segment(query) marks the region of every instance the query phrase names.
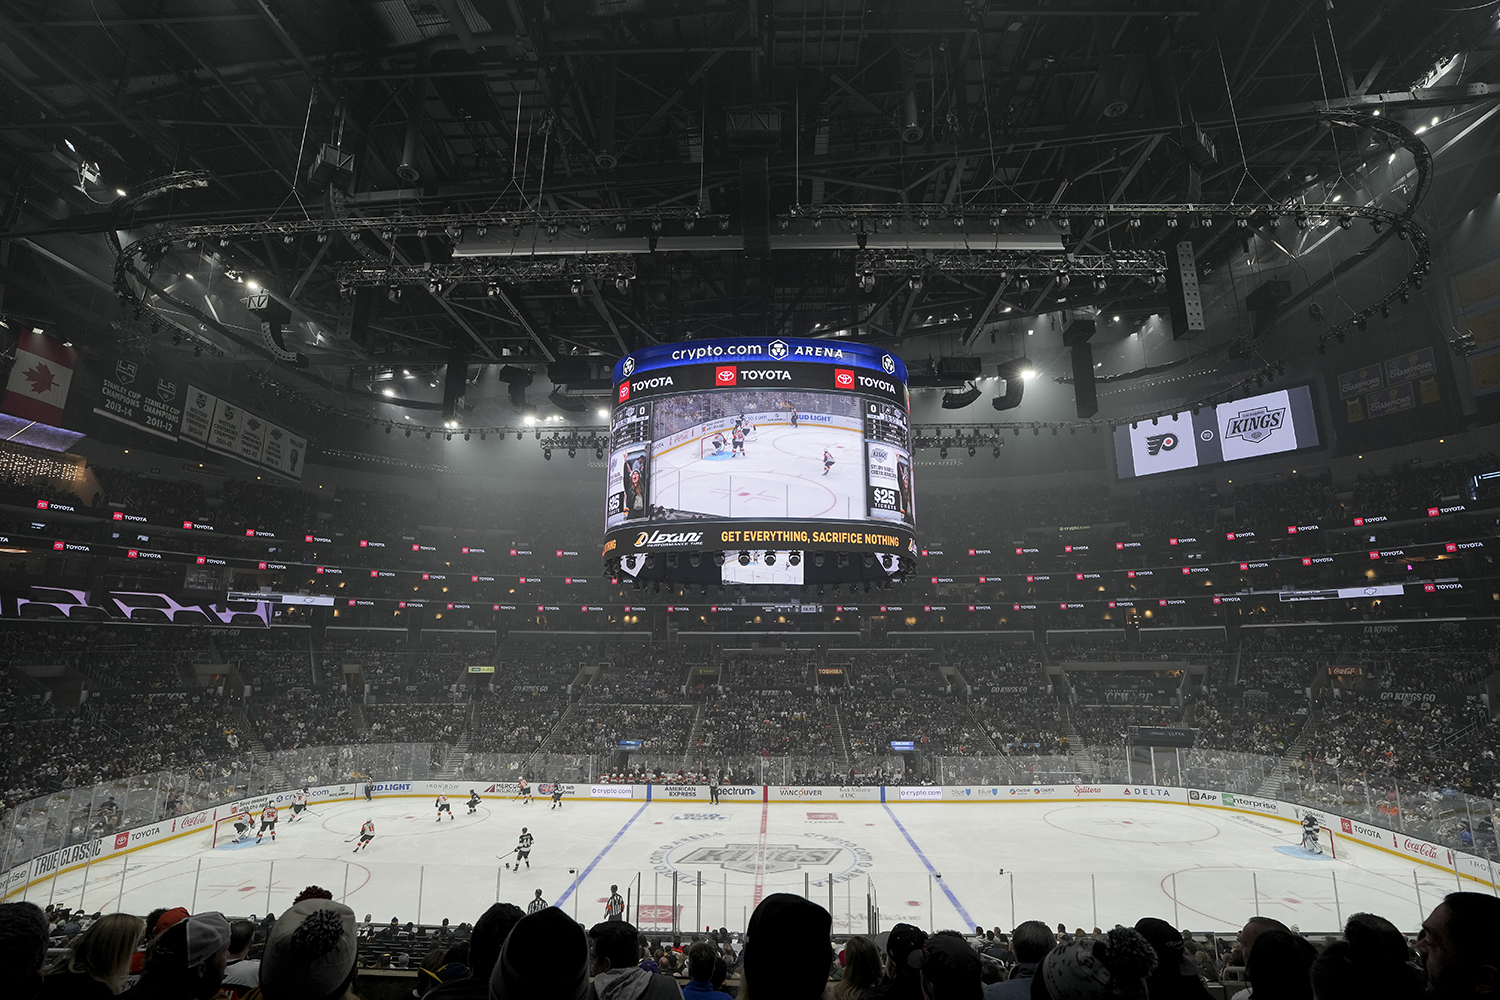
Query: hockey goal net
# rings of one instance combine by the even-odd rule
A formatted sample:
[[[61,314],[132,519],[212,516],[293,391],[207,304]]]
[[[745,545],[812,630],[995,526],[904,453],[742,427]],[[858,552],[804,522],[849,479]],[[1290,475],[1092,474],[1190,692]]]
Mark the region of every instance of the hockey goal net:
[[[227,811],[215,821],[208,846],[212,848],[222,847],[234,843],[238,835],[235,824],[239,817],[236,813]],[[245,825],[249,835],[253,835],[259,824],[259,816],[266,803],[262,800],[249,804],[250,814],[241,820]]]
[[[1334,831],[1326,826],[1319,826],[1318,831],[1318,843],[1323,854],[1331,858],[1337,859],[1339,851]]]

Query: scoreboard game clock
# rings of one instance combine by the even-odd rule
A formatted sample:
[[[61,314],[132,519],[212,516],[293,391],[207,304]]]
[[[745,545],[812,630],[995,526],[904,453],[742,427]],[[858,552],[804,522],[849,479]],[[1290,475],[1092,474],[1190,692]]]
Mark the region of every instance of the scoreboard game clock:
[[[628,354],[615,366],[605,511],[604,555],[610,570],[638,578],[723,583],[801,583],[896,580],[914,565],[916,505],[906,367],[895,355],[869,345],[794,338],[744,338],[657,345]]]

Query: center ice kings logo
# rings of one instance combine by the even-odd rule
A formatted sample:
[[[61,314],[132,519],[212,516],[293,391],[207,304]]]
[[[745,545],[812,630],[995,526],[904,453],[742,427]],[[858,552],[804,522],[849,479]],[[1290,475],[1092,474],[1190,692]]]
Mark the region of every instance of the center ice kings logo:
[[[785,360],[790,354],[789,346],[783,341],[779,339],[771,342],[768,346],[768,355],[775,360]]]
[[[696,865],[717,865],[723,870],[753,874],[758,870],[769,874],[790,871],[805,867],[824,870],[837,858],[841,849],[837,847],[805,847],[794,844],[765,844],[762,854],[758,845],[753,843],[698,847],[675,861],[686,869]]]

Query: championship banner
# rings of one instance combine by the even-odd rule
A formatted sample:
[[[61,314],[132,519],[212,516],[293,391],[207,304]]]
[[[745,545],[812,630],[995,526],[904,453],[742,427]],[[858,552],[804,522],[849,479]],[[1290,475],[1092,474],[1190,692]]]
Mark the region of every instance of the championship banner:
[[[3,411],[15,416],[55,426],[61,426],[77,356],[75,351],[40,333],[28,331],[18,336],[13,367],[3,400]]]
[[[93,413],[130,426],[156,436],[175,441],[182,420],[183,404],[182,388],[176,380],[159,376],[150,369],[143,371],[137,362],[121,359],[109,370],[102,374],[102,405],[93,406]]]
[[[212,451],[300,480],[306,451],[306,440],[266,420],[262,417],[197,387],[189,385],[177,435],[180,440],[197,443]]]

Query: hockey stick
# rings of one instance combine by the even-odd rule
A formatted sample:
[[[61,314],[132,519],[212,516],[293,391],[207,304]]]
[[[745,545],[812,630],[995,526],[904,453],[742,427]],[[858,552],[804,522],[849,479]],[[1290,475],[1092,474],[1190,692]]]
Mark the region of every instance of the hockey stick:
[[[516,849],[515,849],[502,855],[495,856],[497,860],[503,860],[504,858],[516,853]]]

